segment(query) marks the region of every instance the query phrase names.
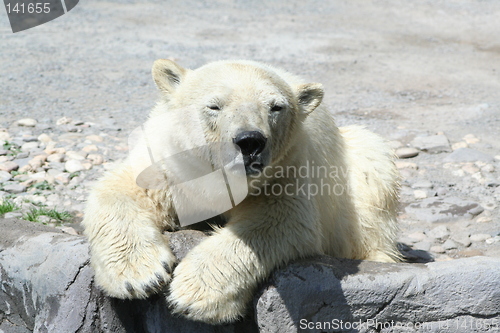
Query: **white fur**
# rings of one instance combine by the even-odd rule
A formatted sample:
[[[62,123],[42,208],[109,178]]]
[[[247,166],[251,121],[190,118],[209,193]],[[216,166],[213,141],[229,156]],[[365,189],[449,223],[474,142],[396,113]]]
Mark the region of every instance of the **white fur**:
[[[249,180],[250,195],[239,205],[225,213],[228,223],[192,250],[174,270],[172,282],[170,272],[175,260],[161,231],[176,228],[176,215],[168,188],[147,190],[137,186],[130,166],[125,164],[105,176],[91,193],[83,223],[90,242],[97,283],[111,296],[122,298],[144,297],[159,290],[170,281],[169,299],[174,311],[193,319],[213,323],[233,321],[244,314],[258,283],[267,278],[272,271],[292,260],[318,254],[327,254],[339,257],[394,262],[399,257],[395,245],[398,178],[391,151],[380,137],[360,127],[337,128],[330,113],[320,104],[323,92],[320,84],[305,84],[298,78],[281,70],[260,63],[244,61],[212,63],[192,72],[166,60],[158,60],[153,68],[153,76],[163,96],[151,114],[151,122],[157,115],[166,115],[178,128],[176,135],[181,144],[188,147],[198,133],[190,134],[196,126],[190,126],[191,119],[200,119],[206,141],[230,141],[241,130],[259,130],[267,137],[271,159],[265,171],[273,176],[268,180],[263,174]],[[327,177],[283,177],[275,172],[290,166],[297,168],[309,165],[322,166],[339,171]],[[338,190],[322,195],[309,196],[297,190],[302,186],[324,186],[325,182]],[[264,195],[265,189],[273,186],[290,189],[295,195]],[[278,114],[268,111],[272,103],[284,105],[286,110]],[[214,99],[223,106],[218,113],[206,107]]]

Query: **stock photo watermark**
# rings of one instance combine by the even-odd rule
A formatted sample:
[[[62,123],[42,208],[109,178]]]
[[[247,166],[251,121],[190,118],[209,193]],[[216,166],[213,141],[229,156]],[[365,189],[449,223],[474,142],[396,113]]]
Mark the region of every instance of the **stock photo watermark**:
[[[286,196],[307,198],[309,200],[316,196],[331,195],[341,196],[349,192],[345,181],[340,181],[347,178],[348,170],[335,166],[318,165],[313,161],[307,161],[305,165],[295,166],[283,166],[263,165],[262,161],[251,162],[239,146],[233,142],[207,142],[203,129],[194,112],[188,125],[183,121],[176,122],[171,116],[166,114],[153,117],[129,134],[129,161],[138,186],[151,190],[168,188],[181,225],[186,226],[217,216],[231,209],[243,201],[248,196]],[[178,134],[181,128],[186,132],[188,140],[180,140]]]
[[[57,18],[65,14],[74,8],[78,4],[79,0],[16,0],[4,0],[4,3],[11,27],[13,33],[19,32],[25,30],[41,25]]]
[[[434,322],[404,322],[391,320],[387,321],[372,319],[352,321],[346,321],[338,319],[333,319],[330,321],[310,321],[302,318],[299,322],[299,328],[302,330],[320,330],[324,332],[332,332],[358,330],[374,330],[379,331],[383,329],[392,331],[397,330],[415,329],[424,331],[447,330],[469,330],[473,331],[482,330],[493,332],[499,331],[500,323],[500,319],[493,318],[480,321],[453,319]]]

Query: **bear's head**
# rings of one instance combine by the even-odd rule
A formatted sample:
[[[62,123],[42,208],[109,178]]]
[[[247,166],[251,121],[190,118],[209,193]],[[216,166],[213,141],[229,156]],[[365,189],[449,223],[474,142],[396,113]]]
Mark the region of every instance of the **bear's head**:
[[[183,137],[191,131],[196,131],[197,126],[193,126],[191,122],[199,123],[207,143],[222,142],[230,143],[242,152],[247,175],[258,173],[265,167],[278,163],[295,143],[296,133],[300,130],[303,120],[322,102],[323,92],[322,85],[317,83],[302,84],[300,80],[285,72],[256,62],[246,61],[222,61],[210,63],[196,70],[188,70],[169,60],[160,59],[155,62],[152,71],[154,81],[162,94],[162,98],[157,109],[162,110],[176,119],[183,118],[179,124],[191,123],[175,130],[183,133]]]

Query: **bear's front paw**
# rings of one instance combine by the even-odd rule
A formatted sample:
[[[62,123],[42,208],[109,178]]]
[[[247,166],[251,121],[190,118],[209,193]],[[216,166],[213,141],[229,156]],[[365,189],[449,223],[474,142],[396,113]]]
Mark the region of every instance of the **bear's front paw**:
[[[245,283],[239,280],[233,274],[223,275],[223,268],[216,266],[222,264],[209,260],[204,262],[200,265],[195,264],[199,261],[185,259],[177,266],[174,273],[174,277],[170,285],[168,299],[172,312],[176,314],[180,314],[190,319],[214,324],[218,324],[233,321],[243,316],[247,304],[252,293],[245,289]]]
[[[176,261],[176,258],[166,244],[157,245],[151,242],[148,246],[123,248],[123,251],[115,250],[110,250],[105,259],[102,255],[98,260],[94,260],[94,265],[96,281],[108,296],[124,299],[139,298],[145,298],[164,289],[171,279],[171,275]]]

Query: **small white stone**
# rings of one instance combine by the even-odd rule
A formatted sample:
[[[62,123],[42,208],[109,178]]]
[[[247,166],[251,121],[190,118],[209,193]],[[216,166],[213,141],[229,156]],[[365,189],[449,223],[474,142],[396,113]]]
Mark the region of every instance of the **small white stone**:
[[[424,199],[428,197],[427,192],[424,190],[414,190],[413,192],[415,199]]]
[[[438,226],[432,229],[428,232],[427,233],[428,236],[437,239],[443,239],[449,236],[450,233],[448,229],[445,225],[440,225],[442,226]]]
[[[37,219],[39,223],[46,224],[53,222],[53,219],[51,217],[43,215],[39,215]]]
[[[38,158],[38,159],[32,158],[28,163],[32,168],[33,169],[35,170],[43,165],[43,160]]]
[[[408,237],[413,239],[417,241],[422,241],[426,239],[427,237],[424,233],[420,232],[414,232],[410,234],[409,233]]]
[[[489,245],[494,244],[492,243],[500,242],[500,236],[496,236],[485,240],[485,243]]]
[[[69,124],[72,120],[72,118],[67,117],[63,117],[61,118],[56,121],[56,125],[60,125]]]
[[[82,151],[88,153],[96,151],[98,151],[98,147],[97,146],[92,144],[93,145],[88,145],[82,148]]]
[[[445,253],[446,251],[442,246],[438,245],[436,246],[432,246],[430,247],[430,251],[436,253]]]
[[[453,240],[449,239],[442,244],[442,247],[447,250],[453,249],[457,249],[458,247],[456,243]]]
[[[460,148],[467,148],[469,147],[467,143],[463,141],[459,141],[461,142],[457,142],[451,145],[452,149],[452,150],[456,150]]]
[[[0,171],[0,183],[6,182],[7,181],[11,179],[12,179],[12,175],[8,172],[4,171]]]
[[[44,133],[43,133],[38,136],[37,140],[44,143],[48,143],[48,142],[52,141],[51,137],[48,135]]]
[[[418,167],[416,163],[403,161],[395,161],[395,164],[398,169],[404,169],[406,168],[416,170],[418,169]]]
[[[0,131],[0,140],[5,141],[10,141],[11,139],[11,138],[8,132],[2,131]]]
[[[35,203],[45,203],[47,201],[45,197],[43,196],[38,195],[34,195],[31,197],[31,201]]]
[[[29,118],[24,118],[19,120],[18,119],[17,123],[19,126],[32,127],[36,126],[37,122],[35,119]]]
[[[88,170],[92,169],[93,165],[91,162],[92,161],[86,160],[82,160],[84,161],[81,161],[82,166],[86,169],[84,170]]]
[[[474,234],[470,236],[470,240],[474,242],[481,242],[486,240],[487,239],[491,238],[491,235],[489,234]]]
[[[21,218],[23,214],[22,212],[9,212],[4,214],[4,218]]]
[[[10,185],[5,185],[3,189],[5,192],[17,194],[18,193],[25,192],[27,187],[22,184],[8,184]]]
[[[481,216],[476,219],[477,224],[478,223],[488,223],[492,221],[492,218],[485,216]]]
[[[18,169],[19,167],[20,166],[16,163],[12,161],[5,161],[7,162],[0,163],[0,170],[3,171],[10,172]]]
[[[472,134],[468,134],[464,136],[463,139],[467,144],[475,144],[481,141],[480,140],[480,139],[476,137]]]
[[[491,164],[486,164],[485,166],[481,167],[481,171],[487,173],[493,173],[495,171],[495,167]]]
[[[429,251],[431,246],[432,245],[428,242],[423,241],[419,242],[418,242],[414,244],[413,243],[413,248],[418,250]]]
[[[59,174],[55,176],[54,175],[55,181],[56,183],[65,185],[69,183],[70,179],[70,174],[66,172],[64,172]]]
[[[46,176],[46,172],[44,171],[42,172],[38,172],[30,175],[29,177],[34,180],[38,182],[41,182],[45,180]]]
[[[26,152],[32,151],[38,149],[39,147],[39,142],[25,142],[21,147],[21,151]]]
[[[59,229],[65,233],[78,236],[78,234],[74,228],[70,227],[62,226],[64,227],[60,227],[57,229]]]
[[[472,163],[466,163],[463,167],[462,165],[462,170],[469,174],[474,174],[480,171],[481,170]]]
[[[101,142],[103,141],[103,137],[98,135],[90,135],[86,137],[86,139],[96,142]]]
[[[99,154],[90,154],[86,157],[95,165],[99,165],[103,163],[103,156]]]
[[[397,157],[401,159],[414,157],[418,155],[419,154],[419,150],[416,149],[411,147],[404,147],[396,149],[395,153],[397,156]]]
[[[66,154],[59,153],[55,153],[53,154],[52,154],[47,157],[47,161],[50,162],[57,162],[59,163],[64,161],[65,155]]]
[[[65,164],[65,170],[70,173],[81,171],[86,169],[85,168],[79,160],[75,160],[74,159],[67,161]]]
[[[67,150],[66,155],[69,159],[78,160],[82,160],[86,158],[87,155],[88,154],[84,152],[68,151]]]

